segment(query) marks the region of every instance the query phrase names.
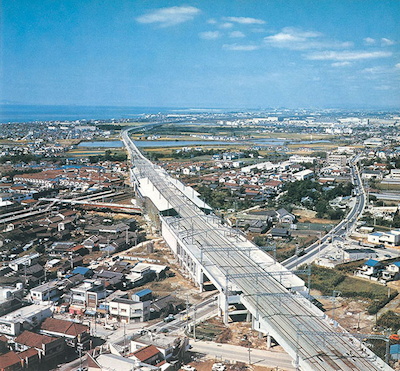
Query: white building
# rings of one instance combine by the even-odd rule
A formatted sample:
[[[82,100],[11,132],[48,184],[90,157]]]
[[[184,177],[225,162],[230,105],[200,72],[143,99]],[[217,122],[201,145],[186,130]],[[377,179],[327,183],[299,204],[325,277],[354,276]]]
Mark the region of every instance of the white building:
[[[125,298],[116,298],[109,302],[109,312],[111,316],[119,320],[119,321],[128,323],[133,322],[143,322],[148,320],[150,316],[150,307],[151,301],[138,302]]]
[[[400,245],[400,230],[393,230],[389,232],[374,232],[370,234],[369,234],[367,238],[369,243],[378,244],[383,244],[392,246],[396,246]]]
[[[40,304],[38,305],[30,305],[32,306],[23,307],[4,316],[0,317],[0,333],[12,336],[17,336],[25,330],[29,329],[29,330],[37,326],[46,318],[50,317],[52,314],[51,305]]]
[[[347,156],[342,154],[329,153],[327,157],[327,162],[331,165],[346,166],[347,162]]]
[[[9,267],[15,271],[18,271],[23,268],[26,267],[33,265],[38,259],[40,255],[39,253],[34,253],[27,255],[14,260],[8,263]]]
[[[388,265],[382,272],[382,279],[385,281],[389,281],[396,280],[400,279],[400,261],[398,262],[394,262]]]
[[[315,157],[307,156],[293,155],[289,157],[289,161],[293,163],[313,163],[313,162],[318,159]]]
[[[81,314],[85,310],[96,310],[97,307],[100,300],[105,298],[107,295],[104,285],[101,281],[87,279],[81,284],[75,287],[70,289],[71,295],[72,303],[70,307],[70,313]]]
[[[34,303],[54,302],[56,301],[60,298],[60,294],[61,292],[59,288],[60,282],[58,281],[51,281],[44,284],[38,286],[30,290],[30,294],[31,298]]]
[[[293,177],[297,180],[304,180],[312,178],[314,174],[314,172],[308,169],[301,171],[293,174]]]

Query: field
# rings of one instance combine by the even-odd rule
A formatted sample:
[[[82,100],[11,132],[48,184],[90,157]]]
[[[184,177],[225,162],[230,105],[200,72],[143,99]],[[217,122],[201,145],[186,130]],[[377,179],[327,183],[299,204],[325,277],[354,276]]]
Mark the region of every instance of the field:
[[[67,157],[79,157],[100,156],[104,156],[106,151],[106,150],[110,150],[115,154],[124,154],[126,153],[124,149],[116,148],[109,148],[105,147],[103,148],[83,148],[81,149],[79,148],[68,151],[65,155]]]

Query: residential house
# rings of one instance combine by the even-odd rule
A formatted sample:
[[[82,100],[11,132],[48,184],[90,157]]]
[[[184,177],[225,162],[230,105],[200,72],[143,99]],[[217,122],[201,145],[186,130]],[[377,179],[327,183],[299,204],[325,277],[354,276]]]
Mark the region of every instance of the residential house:
[[[82,274],[81,275],[86,278],[90,278],[92,277],[94,273],[91,269],[86,267],[78,266],[72,272],[71,271],[72,275],[78,274]]]
[[[289,229],[284,228],[272,228],[270,232],[271,236],[274,238],[289,238],[291,234]]]
[[[92,279],[85,280],[79,285],[75,287],[71,288],[71,304],[69,310],[70,314],[75,314],[82,315],[85,311],[88,313],[95,312],[97,307],[100,300],[105,298],[107,295],[104,285],[103,281],[92,280]]]
[[[167,362],[171,362],[177,359],[188,350],[189,344],[189,339],[187,338],[182,339],[166,335],[166,334],[155,336],[152,334],[147,333],[139,337],[133,338],[130,345],[131,352],[135,353],[137,351],[148,347],[149,346],[155,346],[159,352],[161,352],[163,357]],[[156,353],[153,348],[150,353]],[[143,354],[139,357],[145,357],[146,353]]]
[[[33,254],[26,255],[17,259],[13,260],[8,263],[8,266],[15,271],[19,271],[24,269],[36,263],[39,258],[40,254],[38,253],[31,253]]]
[[[94,249],[98,249],[99,245],[99,237],[94,235],[93,235],[84,240],[83,243],[82,243],[84,247],[92,251]]]
[[[356,275],[366,278],[370,279],[377,280],[378,275],[381,268],[381,264],[378,260],[370,259],[364,263],[362,267],[361,267],[356,271]]]
[[[399,261],[388,264],[381,272],[382,276],[382,280],[386,281],[390,281],[399,280],[400,278],[400,261]]]
[[[397,361],[400,360],[400,344],[392,344],[394,345],[390,345],[390,358]]]
[[[62,292],[60,288],[60,281],[51,281],[30,289],[30,296],[31,300],[35,303],[56,302],[60,299]]]
[[[283,208],[276,210],[278,222],[282,223],[286,223],[293,224],[296,218],[294,214],[289,213],[286,209]]]
[[[0,316],[4,315],[17,309],[22,306],[22,298],[24,295],[23,283],[18,283],[14,286],[0,286]]]
[[[139,360],[141,362],[155,366],[159,366],[163,361],[165,361],[163,354],[158,350],[156,346],[152,345],[147,345],[138,350],[134,351],[130,356],[129,358],[135,358]]]
[[[134,359],[126,358],[120,355],[107,353],[102,353],[93,358],[90,360],[90,364],[89,371],[102,370],[106,371],[107,370],[130,371],[132,370],[155,371],[159,371],[162,369],[159,367],[153,366],[143,363],[139,361],[135,357]]]
[[[87,349],[90,347],[90,330],[88,326],[78,323],[72,321],[64,320],[53,318],[48,318],[40,325],[40,333],[46,335],[65,339],[66,345],[74,348]]]
[[[150,301],[136,301],[132,300],[123,297],[115,298],[109,302],[109,312],[111,316],[119,321],[128,323],[135,322],[143,322],[149,320],[150,316]]]
[[[137,301],[145,302],[146,301],[151,301],[152,299],[152,291],[149,289],[143,289],[139,291],[138,291],[133,294],[132,295],[132,300]]]
[[[23,363],[22,359],[17,355],[19,354],[13,351],[10,351],[6,353],[1,355],[0,356],[0,371],[19,371],[23,369]]]
[[[61,339],[45,335],[34,333],[30,331],[25,331],[14,339],[15,346],[16,350],[24,351],[30,348],[35,348],[38,352],[40,360],[45,360],[47,361],[52,360],[57,357],[64,353],[65,341]]]

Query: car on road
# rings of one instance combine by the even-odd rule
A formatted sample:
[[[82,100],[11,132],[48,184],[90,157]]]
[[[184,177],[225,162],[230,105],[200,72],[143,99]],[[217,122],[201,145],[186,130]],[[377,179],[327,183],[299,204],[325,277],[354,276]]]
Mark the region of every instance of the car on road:
[[[116,328],[114,324],[105,324],[104,327],[105,329],[110,330],[115,330],[115,328]]]
[[[170,330],[166,328],[162,328],[158,331],[161,333],[168,333],[169,331]]]
[[[167,323],[172,321],[175,320],[175,316],[171,314],[168,315],[168,316],[163,319],[163,321]]]

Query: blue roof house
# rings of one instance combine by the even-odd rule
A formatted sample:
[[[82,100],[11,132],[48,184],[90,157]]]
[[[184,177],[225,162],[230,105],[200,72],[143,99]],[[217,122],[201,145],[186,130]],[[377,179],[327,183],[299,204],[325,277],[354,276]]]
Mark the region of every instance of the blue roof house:
[[[356,273],[358,276],[370,279],[377,280],[381,269],[381,264],[379,261],[372,259],[368,259],[364,264]]]
[[[395,360],[399,360],[400,358],[400,344],[395,344],[390,346],[390,355],[391,359]]]

